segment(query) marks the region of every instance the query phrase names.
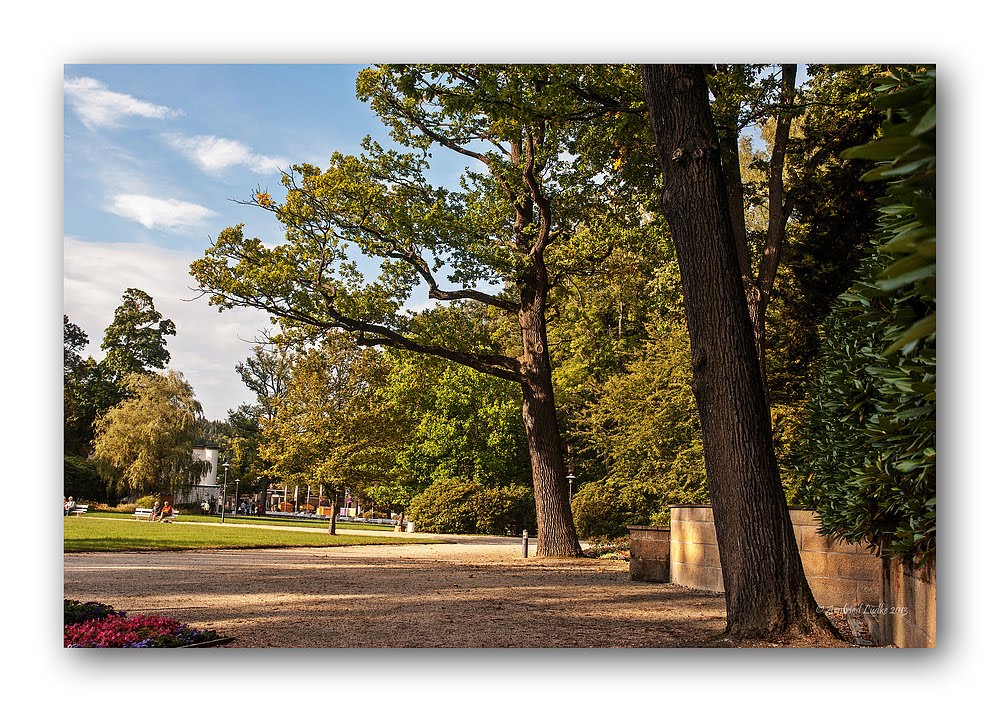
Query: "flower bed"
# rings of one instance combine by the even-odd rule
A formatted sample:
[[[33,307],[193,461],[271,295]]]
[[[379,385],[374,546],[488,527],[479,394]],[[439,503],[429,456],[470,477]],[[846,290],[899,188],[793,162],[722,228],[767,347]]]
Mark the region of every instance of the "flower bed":
[[[222,636],[213,630],[197,630],[171,617],[154,615],[143,615],[129,616],[104,604],[93,602],[83,602],[66,599],[64,603],[64,647],[71,648],[175,648],[221,640]]]
[[[593,558],[628,561],[630,557],[630,541],[628,536],[624,537],[610,538],[602,536],[590,537],[591,546],[585,551],[583,555],[588,558]]]

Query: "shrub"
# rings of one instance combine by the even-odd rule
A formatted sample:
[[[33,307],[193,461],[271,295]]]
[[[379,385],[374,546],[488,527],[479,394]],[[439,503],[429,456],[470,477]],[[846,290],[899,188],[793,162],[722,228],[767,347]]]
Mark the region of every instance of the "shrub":
[[[824,324],[827,340],[823,348],[823,365],[810,406],[809,419],[798,448],[802,468],[807,477],[803,501],[816,510],[823,524],[822,532],[855,543],[868,542],[884,555],[917,554],[933,550],[936,527],[935,373],[936,359],[933,339],[922,348],[908,348],[886,356],[880,353],[907,328],[905,321],[913,311],[915,298],[888,298],[869,282],[855,285]],[[869,268],[874,272],[880,268],[877,263]]]
[[[525,528],[532,534],[537,528],[535,506],[532,490],[524,485],[511,484],[501,487],[484,487],[474,498],[474,506],[476,513],[476,529],[477,533],[501,536],[511,536],[520,535]]]
[[[94,620],[100,620],[112,615],[117,616],[125,616],[124,612],[116,611],[109,605],[96,602],[81,602],[77,600],[68,599],[64,599],[64,625],[73,625]]]
[[[107,487],[99,475],[94,464],[83,457],[69,455],[64,457],[64,492],[67,496],[72,495],[76,501],[106,501],[108,496]]]
[[[533,532],[536,528],[533,496],[529,488],[513,484],[500,487],[485,487],[477,482],[455,478],[443,478],[436,481],[412,500],[408,516],[422,532],[504,535],[514,535],[525,529]]]
[[[679,486],[678,479],[671,477],[648,479],[638,479],[610,476],[603,480],[585,484],[574,495],[572,507],[575,524],[579,535],[587,538],[600,537],[613,538],[627,536],[627,525],[664,525],[669,523],[669,504],[696,504],[706,502],[708,497],[703,484],[685,483]]]
[[[152,508],[157,500],[162,501],[162,498],[158,495],[146,495],[137,499],[134,506],[134,509],[143,508]]]
[[[822,532],[855,543],[866,541],[882,555],[921,555],[935,550],[936,526],[936,80],[933,68],[893,69],[875,105],[887,111],[881,140],[846,151],[843,156],[880,161],[862,180],[888,180],[885,197],[881,199],[878,252],[864,264],[859,282],[846,292],[826,322],[823,366],[813,392],[808,421],[798,454],[808,479],[804,493],[823,521]]]

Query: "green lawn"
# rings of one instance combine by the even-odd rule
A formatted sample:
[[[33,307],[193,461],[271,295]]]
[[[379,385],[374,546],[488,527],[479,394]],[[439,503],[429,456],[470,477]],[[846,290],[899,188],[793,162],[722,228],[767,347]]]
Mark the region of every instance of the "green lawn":
[[[169,550],[215,548],[261,548],[351,546],[371,544],[391,544],[434,543],[429,539],[356,536],[328,536],[322,528],[303,531],[288,531],[239,526],[199,526],[183,523],[183,517],[174,523],[158,523],[115,517],[86,516],[64,518],[64,552],[106,551]]]
[[[234,523],[260,525],[277,525],[291,527],[301,527],[327,530],[329,522],[325,519],[305,520],[284,519],[276,517],[244,516],[226,514],[226,523]],[[389,525],[367,524],[362,524],[346,522],[337,522],[337,529],[351,529],[377,531],[392,531],[393,527]],[[180,514],[177,518],[177,522],[197,522],[220,523],[220,515]],[[133,515],[124,513],[96,511],[92,510],[81,518],[101,517],[133,520]]]

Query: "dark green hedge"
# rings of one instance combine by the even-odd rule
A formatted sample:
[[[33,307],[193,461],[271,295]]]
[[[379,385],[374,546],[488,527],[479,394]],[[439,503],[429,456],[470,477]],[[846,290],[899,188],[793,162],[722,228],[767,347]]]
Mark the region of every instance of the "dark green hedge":
[[[878,161],[878,165],[861,178],[868,181],[887,181],[886,196],[880,200],[879,234],[875,254],[863,265],[860,281],[843,295],[823,326],[825,337],[821,364],[798,454],[805,478],[804,500],[819,512],[824,532],[852,542],[868,541],[880,554],[912,556],[934,551],[936,535],[936,80],[934,67],[895,68],[882,84],[883,95],[875,104],[887,112],[880,139],[844,153],[844,157]]]
[[[94,465],[85,458],[73,455],[66,455],[64,459],[64,484],[63,491],[65,496],[73,496],[76,501],[89,502],[106,502],[108,498],[108,491],[105,483],[99,475]]]

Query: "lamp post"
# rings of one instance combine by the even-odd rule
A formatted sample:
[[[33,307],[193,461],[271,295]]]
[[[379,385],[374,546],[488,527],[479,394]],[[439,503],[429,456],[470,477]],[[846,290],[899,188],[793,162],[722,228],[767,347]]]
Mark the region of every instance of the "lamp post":
[[[568,482],[569,490],[569,502],[571,507],[572,501],[572,487],[573,481],[575,477],[571,472],[566,478]]]
[[[240,481],[238,477],[235,481],[236,486],[234,502],[234,516],[236,516],[239,503],[238,490]]]
[[[229,465],[228,461],[221,463],[224,471],[224,481],[221,499],[221,523],[224,523],[225,519],[225,503],[227,480]]]

